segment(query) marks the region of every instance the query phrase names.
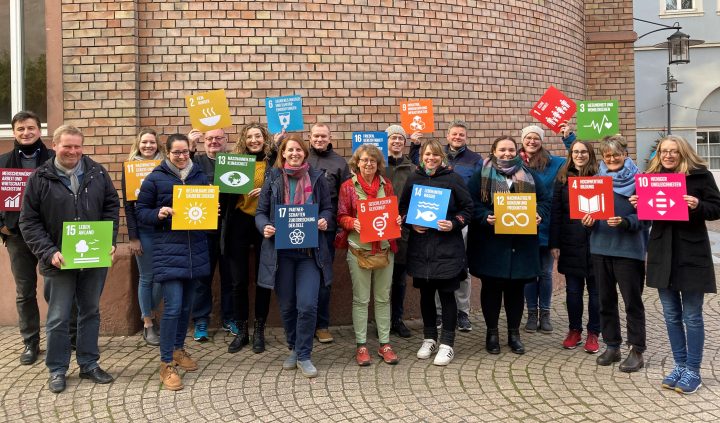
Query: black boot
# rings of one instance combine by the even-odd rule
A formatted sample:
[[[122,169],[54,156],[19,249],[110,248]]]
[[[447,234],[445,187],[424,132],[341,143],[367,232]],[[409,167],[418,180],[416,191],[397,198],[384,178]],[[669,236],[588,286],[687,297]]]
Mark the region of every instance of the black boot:
[[[644,362],[643,358],[642,353],[637,351],[634,346],[632,347],[627,357],[619,366],[619,370],[626,373],[635,372],[639,370],[644,367]]]
[[[265,338],[264,333],[266,320],[263,318],[256,318],[254,323],[253,344],[252,349],[254,353],[261,353],[265,351]]]
[[[20,363],[23,365],[30,365],[35,363],[37,359],[39,352],[39,340],[34,339],[27,342],[23,351],[20,356]]]
[[[519,329],[508,329],[508,345],[513,353],[518,354],[524,354],[525,350],[524,346],[520,339]]]
[[[500,352],[499,337],[499,333],[498,328],[488,328],[486,336],[486,349],[488,353],[493,354],[499,354]]]
[[[615,347],[607,346],[605,351],[601,355],[596,358],[596,363],[601,366],[610,366],[612,363],[621,361],[621,355],[619,349],[619,347]]]
[[[241,350],[244,346],[249,344],[248,327],[248,321],[237,321],[238,333],[234,339],[228,347],[228,353],[235,353]]]

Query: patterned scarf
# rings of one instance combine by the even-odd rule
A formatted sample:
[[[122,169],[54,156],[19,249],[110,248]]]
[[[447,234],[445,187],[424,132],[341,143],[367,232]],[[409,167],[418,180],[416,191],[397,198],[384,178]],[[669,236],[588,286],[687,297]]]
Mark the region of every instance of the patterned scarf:
[[[607,165],[602,161],[600,162],[598,176],[611,176],[613,180],[613,191],[625,197],[629,197],[635,193],[635,180],[634,176],[639,172],[639,170],[630,157],[626,157],[622,168],[618,171],[613,172],[608,170]]]
[[[284,204],[289,205],[300,205],[305,204],[312,194],[312,188],[310,178],[308,173],[309,165],[306,161],[301,166],[295,167],[290,165],[286,162],[283,168],[284,192]],[[297,179],[297,184],[295,189],[293,201],[290,198],[290,183],[289,178]]]
[[[525,167],[522,159],[519,155],[514,158],[509,160],[498,159],[493,156],[484,160],[481,172],[481,197],[482,201],[492,203],[493,194],[510,192],[507,182],[507,177],[511,177],[515,192],[522,193],[530,193],[535,192],[535,183],[532,177]]]

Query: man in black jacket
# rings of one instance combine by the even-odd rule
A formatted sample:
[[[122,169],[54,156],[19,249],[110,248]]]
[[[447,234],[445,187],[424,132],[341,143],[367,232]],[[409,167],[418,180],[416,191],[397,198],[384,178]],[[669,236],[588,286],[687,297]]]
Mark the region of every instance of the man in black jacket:
[[[16,286],[16,302],[19,319],[19,328],[24,344],[24,349],[20,356],[20,363],[24,365],[31,365],[36,361],[39,353],[40,331],[40,317],[36,295],[37,285],[37,259],[29,249],[18,227],[20,211],[1,211],[0,216],[0,234],[8,250],[11,269]],[[50,158],[54,156],[54,152],[46,147],[41,140],[41,126],[40,119],[34,112],[22,111],[13,116],[11,123],[15,140],[13,150],[0,156],[0,168],[29,169],[35,169]]]
[[[103,384],[112,382],[113,378],[98,366],[99,355],[98,338],[100,321],[99,303],[108,268],[96,268],[60,270],[65,261],[60,250],[64,223],[72,221],[113,221],[112,247],[108,254],[114,255],[119,216],[119,201],[117,192],[106,170],[99,164],[82,154],[83,136],[79,129],[66,125],[58,128],[53,135],[53,145],[56,155],[38,167],[28,180],[19,222],[21,232],[29,248],[37,258],[45,280],[44,295],[48,305],[46,328],[47,347],[46,364],[50,373],[49,388],[54,394],[65,390],[65,375],[69,367],[71,349],[68,329],[73,301],[78,305],[78,330],[76,356],[80,369],[79,377]]]

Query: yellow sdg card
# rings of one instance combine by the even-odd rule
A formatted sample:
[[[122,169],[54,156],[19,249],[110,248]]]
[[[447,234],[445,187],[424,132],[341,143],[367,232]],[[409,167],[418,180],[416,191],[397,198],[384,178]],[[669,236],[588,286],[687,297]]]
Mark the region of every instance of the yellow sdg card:
[[[136,201],[142,184],[146,176],[156,167],[161,163],[161,160],[144,160],[140,161],[128,161],[124,162],[124,166],[126,190],[126,201]]]
[[[496,220],[494,225],[496,234],[537,234],[536,213],[536,193],[494,193],[494,213]]]
[[[172,206],[174,213],[172,220],[172,230],[210,230],[217,229],[218,223],[219,186],[210,185],[175,185],[173,192],[173,202]]]
[[[220,89],[196,94],[185,97],[188,113],[191,121],[192,127],[200,130],[204,132],[209,130],[226,128],[232,126],[232,121],[226,95],[224,90]]]

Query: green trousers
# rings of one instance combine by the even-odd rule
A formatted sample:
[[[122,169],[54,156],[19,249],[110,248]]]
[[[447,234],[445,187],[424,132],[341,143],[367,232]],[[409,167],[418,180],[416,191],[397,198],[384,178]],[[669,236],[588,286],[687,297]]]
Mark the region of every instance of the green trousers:
[[[353,293],[352,318],[357,344],[366,344],[367,338],[368,308],[370,300],[371,288],[374,292],[374,302],[375,320],[380,344],[389,343],[389,339],[391,315],[390,294],[391,290],[394,258],[394,254],[389,251],[389,265],[383,268],[370,270],[359,268],[355,255],[348,251],[347,257],[352,283]]]

